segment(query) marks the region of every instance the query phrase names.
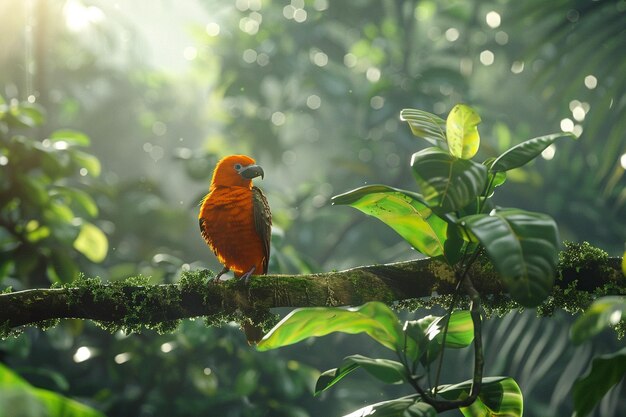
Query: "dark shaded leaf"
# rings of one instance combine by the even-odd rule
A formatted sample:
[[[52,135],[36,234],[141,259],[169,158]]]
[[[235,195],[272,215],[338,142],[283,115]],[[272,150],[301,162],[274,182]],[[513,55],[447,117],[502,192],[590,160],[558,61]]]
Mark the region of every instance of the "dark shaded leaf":
[[[489,169],[495,172],[502,171],[506,171],[523,166],[541,154],[541,152],[558,139],[562,137],[567,137],[576,138],[572,133],[555,133],[528,140],[517,145],[506,151],[493,161]]]
[[[501,276],[513,299],[523,305],[529,307],[537,306],[547,297],[552,288],[556,269],[559,241],[557,228],[553,219],[545,214],[532,212],[516,209],[497,209],[488,214],[478,214],[461,218],[459,223],[469,229],[485,248],[490,259]]]
[[[588,374],[576,381],[573,386],[573,391],[574,406],[578,417],[583,417],[590,413],[596,405],[612,387],[619,383],[624,377],[626,373],[626,347],[616,352],[597,357],[593,360],[591,369]]]
[[[370,358],[360,355],[352,355],[345,358],[340,367],[329,370],[321,374],[317,381],[315,389],[315,396],[329,388],[353,371],[360,367],[376,378],[388,384],[397,384],[406,381],[406,372],[404,366],[399,362],[386,359],[376,359]]]

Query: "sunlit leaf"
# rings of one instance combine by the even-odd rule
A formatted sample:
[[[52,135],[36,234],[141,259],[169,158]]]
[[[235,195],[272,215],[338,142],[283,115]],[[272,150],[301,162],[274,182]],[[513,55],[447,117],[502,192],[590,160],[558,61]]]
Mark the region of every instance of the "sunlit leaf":
[[[101,166],[100,162],[98,158],[91,154],[74,149],[72,149],[71,156],[74,161],[78,166],[86,169],[88,174],[93,177],[98,177],[101,172]]]
[[[402,330],[397,317],[389,307],[380,302],[369,302],[359,307],[353,308],[323,307],[302,308],[294,310],[279,322],[257,345],[257,349],[263,351],[293,344],[310,337],[319,337],[335,332],[354,334],[364,332],[387,348],[394,350],[401,346],[404,339]]]
[[[450,153],[457,158],[466,159],[472,158],[478,151],[480,142],[480,138],[477,127],[481,120],[480,116],[469,106],[462,104],[457,104],[450,112],[446,121],[446,131],[447,141]]]
[[[436,410],[426,403],[418,402],[418,397],[415,395],[400,398],[369,405],[344,416],[345,417],[364,417],[368,416],[383,417],[435,417],[437,414]]]
[[[421,358],[413,358],[414,360],[420,359],[423,364],[432,363],[438,356],[443,344],[444,335],[443,331],[446,323],[445,316],[435,316],[429,315],[415,321],[421,328],[425,337],[428,342],[420,344],[421,352]],[[445,348],[463,348],[469,346],[472,342],[474,338],[474,331],[473,324],[469,311],[454,311],[450,317],[445,343]]]
[[[610,326],[616,325],[622,318],[626,318],[626,297],[607,296],[595,300],[591,305],[572,325],[570,335],[573,342],[577,344],[581,343],[599,333],[603,330]]]
[[[625,277],[626,277],[626,251],[625,251],[622,257],[622,272]]]
[[[578,379],[574,384],[572,389],[575,409],[578,417],[583,417],[590,413],[597,404],[611,388],[623,380],[626,373],[626,347],[616,352],[600,356],[593,359],[592,366],[589,372],[583,377]]]
[[[36,127],[42,125],[45,119],[45,110],[37,104],[21,103],[16,106],[10,105],[10,115],[13,116],[13,120],[18,123],[10,123],[21,125],[27,127]]]
[[[79,233],[73,244],[74,248],[81,253],[91,261],[98,263],[104,260],[108,251],[108,240],[105,234],[96,226],[85,221],[81,226]]]
[[[329,388],[356,369],[362,368],[377,379],[389,384],[397,384],[406,381],[406,371],[403,365],[396,361],[385,359],[376,359],[370,358],[360,355],[352,355],[345,358],[340,367],[323,372],[318,379],[315,388],[315,396]]]
[[[0,364],[0,415],[4,416],[3,411],[10,409],[18,415],[36,415],[74,417],[105,417],[102,413],[76,401],[48,390],[37,388],[31,385],[4,365]],[[21,414],[21,412],[27,412],[26,409],[36,414]],[[28,405],[25,407],[18,407],[18,405]]]
[[[520,389],[518,385],[512,378],[506,377],[488,377],[482,379],[482,383],[480,393],[476,401],[467,407],[459,408],[465,417],[521,417],[523,414],[523,397]],[[449,400],[461,400],[467,398],[471,389],[472,380],[457,384],[442,386],[438,388],[438,394]]]
[[[459,210],[477,198],[484,189],[487,176],[487,170],[485,166],[471,161],[457,158],[438,148],[432,147],[413,154],[411,161],[412,171],[427,204],[432,207],[438,207],[444,212],[449,212]]]
[[[485,248],[490,259],[501,276],[512,298],[524,306],[533,307],[541,303],[549,294],[552,288],[556,269],[559,240],[556,224],[552,218],[544,214],[515,209],[497,209],[488,214],[471,215],[460,219],[461,224],[468,228]]]
[[[404,121],[408,122],[411,131],[415,136],[423,138],[434,145],[438,145],[438,141],[442,142],[446,141],[446,122],[438,116],[421,110],[413,109],[403,109],[400,114],[400,119]]]
[[[81,132],[69,129],[62,129],[54,132],[50,135],[49,140],[54,143],[57,142],[65,142],[71,145],[80,146],[90,146],[90,140],[88,136]]]
[[[564,137],[568,137],[575,138],[574,134],[562,132],[543,136],[528,140],[513,147],[501,154],[492,164],[490,168],[491,171],[507,171],[524,165],[535,158],[550,145],[559,138]]]
[[[333,204],[345,204],[354,207],[367,214],[375,217],[382,221],[393,229],[417,250],[425,255],[433,257],[442,255],[447,237],[448,224],[442,219],[433,213],[431,209],[422,202],[418,194],[381,185],[370,185],[353,190],[332,198]]]
[[[69,198],[71,203],[72,203],[79,207],[84,213],[90,217],[96,217],[98,214],[98,207],[95,201],[90,195],[83,191],[77,188],[63,187],[57,187],[58,191]]]

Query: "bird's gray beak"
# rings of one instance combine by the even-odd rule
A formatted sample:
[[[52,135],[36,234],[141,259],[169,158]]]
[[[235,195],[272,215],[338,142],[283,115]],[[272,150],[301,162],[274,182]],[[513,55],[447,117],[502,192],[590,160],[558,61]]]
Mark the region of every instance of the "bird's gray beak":
[[[257,165],[250,165],[245,167],[239,172],[243,177],[248,179],[252,179],[259,176],[263,179],[264,177],[264,172],[261,166]]]

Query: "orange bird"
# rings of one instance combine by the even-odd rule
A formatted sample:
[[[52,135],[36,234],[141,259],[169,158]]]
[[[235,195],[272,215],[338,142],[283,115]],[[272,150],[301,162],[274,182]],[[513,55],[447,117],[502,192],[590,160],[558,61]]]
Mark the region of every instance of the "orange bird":
[[[235,276],[247,280],[251,274],[259,275],[267,273],[270,250],[271,228],[271,212],[266,198],[259,188],[252,185],[252,178],[264,175],[263,169],[250,157],[243,155],[231,155],[220,160],[214,170],[209,192],[202,201],[199,217],[199,224],[202,236],[224,267],[214,280],[230,270],[234,272]]]

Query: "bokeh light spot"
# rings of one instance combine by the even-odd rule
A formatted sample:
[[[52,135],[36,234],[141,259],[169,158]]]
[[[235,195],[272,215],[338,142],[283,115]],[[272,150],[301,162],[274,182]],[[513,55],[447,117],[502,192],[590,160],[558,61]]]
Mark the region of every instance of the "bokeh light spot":
[[[485,50],[481,52],[479,57],[480,61],[483,65],[488,66],[492,65],[494,62],[495,56],[493,52],[489,50]]]
[[[74,362],[78,363],[83,362],[87,360],[92,357],[92,352],[89,348],[85,346],[80,346],[76,351],[73,356],[73,358]]]
[[[491,11],[486,14],[486,15],[485,19],[487,24],[490,28],[494,28],[494,29],[500,26],[501,22],[501,18],[500,14],[495,11]]]
[[[563,118],[560,123],[560,127],[563,132],[573,132],[574,127],[574,123],[571,119],[567,118]]]
[[[307,108],[308,107],[313,110],[314,110],[318,109],[321,105],[321,99],[319,96],[315,95],[309,95],[306,101]]]
[[[597,79],[595,76],[591,75],[587,75],[584,80],[584,85],[589,89],[595,89],[597,86]]]

